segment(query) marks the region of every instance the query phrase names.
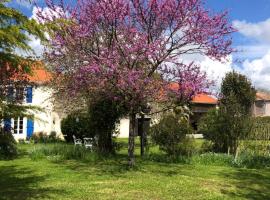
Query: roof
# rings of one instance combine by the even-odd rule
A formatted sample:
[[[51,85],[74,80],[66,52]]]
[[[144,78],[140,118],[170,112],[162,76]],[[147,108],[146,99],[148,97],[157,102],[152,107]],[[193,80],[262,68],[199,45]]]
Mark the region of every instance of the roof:
[[[214,104],[212,105],[218,104],[218,100],[212,96],[209,95],[205,93],[203,93],[195,95],[191,101],[192,103],[207,104]],[[169,88],[173,90],[177,90],[179,88],[179,84],[174,82],[169,85]]]
[[[16,80],[25,80],[29,81],[33,83],[39,83],[37,84],[45,83],[49,82],[52,78],[52,74],[46,69],[43,63],[39,61],[35,61],[35,62],[31,64],[31,70],[29,74],[24,72],[23,70],[19,70],[21,69],[21,66],[19,66],[19,69],[16,73],[12,75],[11,79]],[[7,64],[3,69],[7,71],[11,70],[10,69],[9,64]]]
[[[31,72],[31,74],[27,76],[30,82],[39,83],[45,83],[50,81],[52,77],[52,74],[49,72],[42,66],[43,67],[34,67]]]
[[[219,101],[215,98],[207,94],[198,94],[194,96],[191,102],[194,103],[209,104],[217,104],[218,102]]]
[[[264,92],[257,92],[256,95],[256,99],[257,101],[261,100],[270,101],[270,93]]]

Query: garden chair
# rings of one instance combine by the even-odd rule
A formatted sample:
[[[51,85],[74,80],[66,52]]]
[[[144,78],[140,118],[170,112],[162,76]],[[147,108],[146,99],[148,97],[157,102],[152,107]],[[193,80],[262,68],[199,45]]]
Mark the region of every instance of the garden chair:
[[[92,150],[93,148],[93,139],[91,138],[83,138],[84,142],[84,143],[85,148],[89,149],[88,148]]]
[[[75,145],[80,145],[81,147],[82,143],[82,140],[80,139],[78,139],[74,136],[76,135],[73,135],[74,145],[77,146]]]

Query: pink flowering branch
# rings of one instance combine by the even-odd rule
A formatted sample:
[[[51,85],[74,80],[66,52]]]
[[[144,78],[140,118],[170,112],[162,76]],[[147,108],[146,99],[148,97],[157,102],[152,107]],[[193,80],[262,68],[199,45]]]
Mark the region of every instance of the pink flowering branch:
[[[48,31],[50,35],[50,41],[45,57],[61,80],[55,84],[71,97],[82,95],[91,100],[95,100],[95,95],[101,95],[105,98],[109,98],[128,108],[128,113],[134,117],[147,102],[154,102],[162,99],[169,102],[178,99],[186,102],[198,93],[206,91],[210,83],[206,78],[205,73],[201,72],[199,64],[195,65],[193,61],[186,64],[179,62],[183,55],[190,54],[207,56],[217,60],[224,58],[232,52],[231,43],[231,33],[235,31],[227,20],[227,12],[212,15],[205,7],[201,0],[82,0],[77,2],[76,6],[67,5],[63,3],[57,4],[48,0],[47,5],[50,10],[50,15],[40,8],[38,15],[39,21],[48,25]],[[171,82],[177,84],[177,88],[171,89]]]

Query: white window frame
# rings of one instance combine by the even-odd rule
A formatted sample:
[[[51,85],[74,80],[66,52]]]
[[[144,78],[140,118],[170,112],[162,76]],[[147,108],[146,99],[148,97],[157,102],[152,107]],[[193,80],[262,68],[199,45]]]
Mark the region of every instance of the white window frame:
[[[15,119],[13,117],[12,120],[12,133],[15,135],[22,135],[24,132],[24,119],[23,117],[19,117]]]

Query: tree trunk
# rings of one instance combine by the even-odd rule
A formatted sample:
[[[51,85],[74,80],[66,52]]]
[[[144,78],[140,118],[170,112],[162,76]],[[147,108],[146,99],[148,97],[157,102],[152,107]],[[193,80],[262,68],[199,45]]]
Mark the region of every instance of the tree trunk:
[[[106,130],[107,131],[102,132],[100,129],[100,134],[98,140],[98,149],[99,153],[104,154],[113,154],[114,152],[113,146],[112,143],[112,136],[110,132]]]
[[[239,148],[237,146],[235,150],[234,161],[236,162],[238,158],[239,150]]]
[[[239,152],[239,146],[238,148],[239,144],[238,141],[235,141],[234,146],[234,161],[238,161],[237,160]]]
[[[230,146],[228,145],[227,151],[227,155],[230,155]]]
[[[132,113],[130,116],[130,121],[129,132],[129,136],[128,151],[128,155],[129,161],[128,163],[130,168],[134,167],[135,163],[134,151],[135,143],[135,137],[136,121],[136,114]]]

